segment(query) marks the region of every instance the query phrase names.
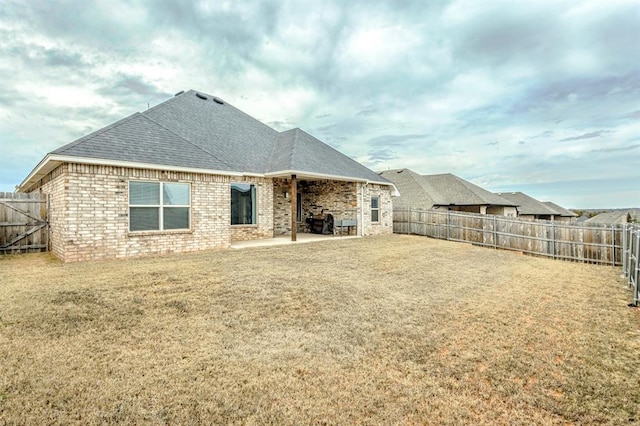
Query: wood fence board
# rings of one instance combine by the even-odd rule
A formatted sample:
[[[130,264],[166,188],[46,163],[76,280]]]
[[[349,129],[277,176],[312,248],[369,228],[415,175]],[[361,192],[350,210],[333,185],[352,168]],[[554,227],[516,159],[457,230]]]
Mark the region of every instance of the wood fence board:
[[[16,193],[0,192],[0,254],[8,253],[42,251],[48,249],[49,241],[49,228],[47,223],[48,215],[48,207],[46,195],[35,193]]]
[[[560,259],[591,263],[622,265],[622,229],[619,225],[605,226],[579,225],[539,220],[526,220],[497,216],[436,210],[396,208],[394,212],[394,233],[414,234],[455,241],[462,241],[484,246],[517,251],[531,254]]]

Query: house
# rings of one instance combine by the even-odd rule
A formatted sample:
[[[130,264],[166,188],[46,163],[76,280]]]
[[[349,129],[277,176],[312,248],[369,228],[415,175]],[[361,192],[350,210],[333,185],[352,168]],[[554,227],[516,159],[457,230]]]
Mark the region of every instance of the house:
[[[614,210],[602,213],[601,213],[586,220],[583,222],[590,224],[605,224],[610,225],[615,224],[636,223],[640,223],[640,208],[628,209]]]
[[[533,220],[537,219],[541,220],[562,221],[566,222],[575,221],[576,214],[569,211],[553,203],[548,202],[544,203],[528,195],[521,192],[509,192],[505,193],[498,193],[498,195],[518,205],[518,218]]]
[[[445,210],[497,215],[513,217],[517,215],[516,204],[452,174],[421,175],[409,169],[399,169],[380,172],[381,176],[394,183],[400,192],[400,196],[394,198],[394,206],[399,207]]]
[[[143,112],[134,114],[48,153],[18,187],[19,192],[41,192],[49,195],[50,250],[64,261],[113,258],[186,252],[228,247],[233,241],[270,238],[286,234],[294,241],[298,232],[304,232],[310,215],[357,222],[357,233],[362,236],[392,233],[392,194],[398,192],[391,182],[298,128],[280,132],[253,118],[217,97],[189,90]]]
[[[578,214],[559,205],[555,203],[548,201],[543,202],[543,204],[548,207],[557,212],[558,213],[554,216],[554,220],[572,223],[576,223],[578,216]]]

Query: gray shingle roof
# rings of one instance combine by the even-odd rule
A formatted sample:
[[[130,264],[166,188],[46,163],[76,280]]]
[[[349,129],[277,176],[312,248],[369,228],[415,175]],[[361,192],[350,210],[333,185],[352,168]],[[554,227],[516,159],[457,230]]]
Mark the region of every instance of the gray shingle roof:
[[[138,112],[128,117],[55,150],[53,154],[67,155],[90,158],[158,164],[164,164],[174,166],[186,166],[200,168],[229,169],[227,165],[207,152],[163,127]]]
[[[381,172],[382,176],[395,183],[402,195],[394,201],[394,204],[405,207],[428,208],[451,205],[466,206],[478,205],[515,206],[516,204],[459,177],[452,174],[420,175],[408,169],[400,169]]]
[[[631,221],[640,221],[640,208],[630,209],[616,210],[603,213],[597,215],[586,220],[585,223],[596,224],[617,224],[628,223]]]
[[[544,201],[543,204],[555,211],[556,211],[559,216],[566,217],[579,217],[576,213],[554,203],[549,201]]]
[[[560,215],[560,213],[534,198],[527,195],[521,192],[509,192],[505,193],[499,193],[499,195],[514,203],[518,206],[518,211],[520,215]]]
[[[50,154],[114,161],[121,161],[228,172],[273,175],[294,171],[303,174],[339,177],[361,181],[368,181],[391,185],[386,179],[300,129],[293,129],[281,133],[230,105],[208,94],[189,90],[141,113],[134,114],[55,150]]]
[[[334,176],[352,176],[355,172],[358,178],[371,181],[385,181],[376,173],[364,167],[354,160],[298,128],[279,133],[268,163],[266,173],[276,173],[280,171],[302,171],[312,174],[324,174]]]

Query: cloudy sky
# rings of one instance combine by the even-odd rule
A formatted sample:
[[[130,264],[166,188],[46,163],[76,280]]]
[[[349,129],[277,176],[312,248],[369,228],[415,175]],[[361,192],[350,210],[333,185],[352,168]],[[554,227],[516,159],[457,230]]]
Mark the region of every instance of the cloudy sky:
[[[279,130],[299,127],[377,171],[405,167],[423,174],[453,173],[493,191],[519,191],[572,208],[640,207],[640,4],[637,0],[521,1],[299,1],[267,0],[251,1],[1,0],[0,15],[0,191],[12,191],[49,151],[124,117],[164,101],[180,90],[195,89],[217,96]]]

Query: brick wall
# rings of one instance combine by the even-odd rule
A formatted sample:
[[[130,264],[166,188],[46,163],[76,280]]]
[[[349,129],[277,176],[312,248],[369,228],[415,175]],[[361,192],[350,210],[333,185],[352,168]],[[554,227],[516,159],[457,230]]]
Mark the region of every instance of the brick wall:
[[[290,233],[291,196],[285,198],[284,191],[289,192],[289,181],[285,179],[255,178],[233,178],[226,176],[76,164],[63,164],[43,178],[30,191],[41,191],[50,195],[50,242],[52,252],[65,261],[74,261],[187,252],[208,249],[229,247],[232,241],[266,238]],[[366,185],[349,182],[320,180],[316,181],[298,180],[298,190],[302,195],[303,214],[300,220],[299,232],[303,231],[305,218],[312,212],[315,217],[331,213],[335,219],[356,219],[361,227],[360,190],[363,196],[364,236],[392,233],[392,210],[390,193],[386,186]],[[190,230],[129,232],[128,184],[131,180],[157,182],[189,182],[191,191]],[[257,223],[253,225],[230,225],[230,185],[232,181],[255,184],[257,188]],[[370,219],[370,198],[376,195],[380,197],[380,221],[374,224]]]
[[[333,215],[335,220],[350,219],[357,219],[358,226],[362,226],[362,220],[364,216],[364,235],[380,235],[393,233],[392,219],[393,213],[391,194],[387,186],[375,185],[367,185],[351,182],[327,180],[313,180],[298,180],[298,192],[302,194],[302,218],[299,218],[298,232],[305,232],[304,220],[311,214],[315,217],[323,216],[329,213]],[[290,234],[291,198],[284,198],[284,192],[290,193],[290,179],[274,179],[274,235],[281,235]],[[371,206],[370,201],[372,196],[378,196],[380,205],[379,216],[379,222],[371,223]],[[359,191],[363,191],[364,210],[361,216]],[[356,231],[360,235],[360,228]]]
[[[272,238],[274,234],[273,229],[274,223],[273,194],[273,184],[271,178],[237,178],[233,177],[230,182],[252,184],[256,185],[257,209],[256,207],[257,217],[256,224],[252,225],[230,225],[231,241],[239,241]],[[227,206],[230,205],[228,201]]]
[[[302,217],[298,217],[298,232],[305,232],[305,220],[311,213],[315,218],[331,213],[335,220],[357,218],[357,188],[356,183],[330,180],[319,180],[313,181],[301,179],[298,182],[297,191],[302,197]],[[291,202],[295,202],[290,195],[290,179],[274,179],[274,235],[288,235],[291,231]],[[289,194],[287,199],[284,195],[285,191]]]
[[[63,260],[64,254],[64,238],[67,228],[66,220],[67,216],[65,208],[66,204],[66,194],[64,190],[65,177],[68,165],[64,164],[56,168],[41,180],[40,192],[45,193],[49,195],[49,209],[48,213],[49,229],[49,243],[51,252]]]
[[[226,176],[209,175],[74,164],[66,164],[56,169],[41,181],[40,190],[51,195],[50,208],[51,240],[52,252],[65,261],[88,260],[185,252],[229,246],[231,241],[230,220],[230,179]],[[156,231],[128,232],[128,184],[129,180],[184,182],[191,184],[191,229],[184,231]],[[270,213],[266,213],[266,221],[270,220]]]
[[[389,187],[373,184],[363,185],[363,205],[364,227],[364,235],[381,235],[393,233],[393,210],[391,193]],[[371,197],[379,196],[379,222],[371,222]]]

